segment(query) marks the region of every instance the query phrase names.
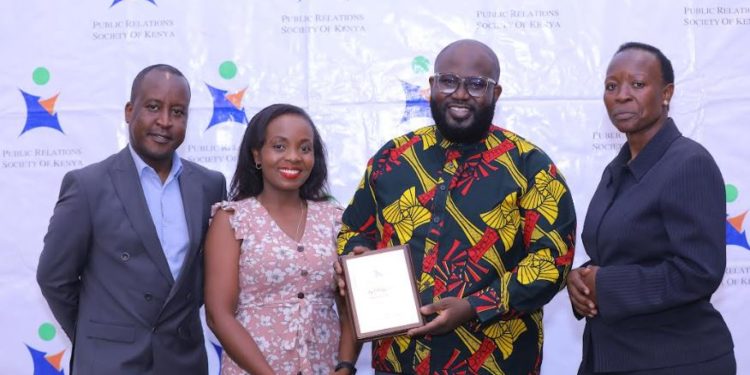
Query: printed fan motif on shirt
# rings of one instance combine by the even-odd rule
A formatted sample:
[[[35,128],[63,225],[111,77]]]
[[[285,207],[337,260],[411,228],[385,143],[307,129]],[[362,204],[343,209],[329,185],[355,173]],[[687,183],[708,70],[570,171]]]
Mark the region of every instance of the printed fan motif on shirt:
[[[431,215],[427,209],[420,205],[419,201],[416,199],[415,188],[411,187],[405,191],[398,200],[387,207],[383,211],[383,216],[387,223],[386,225],[391,225],[395,231],[399,239],[400,243],[406,243],[411,239],[414,229],[419,226],[429,222]]]
[[[567,191],[563,184],[556,178],[556,171],[554,167],[550,167],[550,172],[544,171],[540,171],[535,177],[535,184],[531,190],[522,198],[520,204],[522,208],[529,210],[535,210],[542,214],[549,223],[554,223],[558,214],[558,206],[560,199]]]
[[[518,266],[518,279],[521,284],[526,285],[535,282],[539,280],[543,280],[551,282],[555,282],[559,278],[559,273],[556,267],[555,260],[552,256],[549,249],[542,249],[528,256],[521,261]]]
[[[501,204],[491,210],[480,215],[483,221],[490,227],[498,231],[504,247],[504,251],[510,250],[521,222],[521,219],[517,203],[517,193],[513,192],[504,199]]]

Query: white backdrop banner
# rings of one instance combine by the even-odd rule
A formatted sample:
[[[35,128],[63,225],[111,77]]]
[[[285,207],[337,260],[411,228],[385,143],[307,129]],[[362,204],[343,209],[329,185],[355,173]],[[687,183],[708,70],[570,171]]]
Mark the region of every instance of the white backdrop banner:
[[[750,325],[744,315],[750,295],[750,252],[745,215],[750,208],[750,180],[747,175],[750,152],[747,125],[750,114],[750,0],[674,0],[670,1],[528,0],[405,1],[303,0],[253,1],[104,0],[58,1],[0,1],[0,208],[0,306],[0,374],[66,374],[71,344],[52,316],[34,280],[42,240],[65,172],[100,160],[124,147],[129,140],[123,112],[135,74],[148,64],[169,63],[183,71],[193,86],[188,134],[179,154],[231,177],[247,120],[263,107],[280,101],[306,107],[321,131],[328,150],[331,189],[338,200],[347,204],[372,153],[386,140],[431,122],[427,97],[428,81],[437,52],[448,43],[461,38],[474,38],[489,44],[500,57],[502,92],[494,123],[518,133],[544,149],[567,177],[581,222],[603,168],[625,140],[610,124],[602,102],[603,78],[608,62],[619,45],[630,40],[649,43],[661,48],[673,62],[677,86],[670,113],[684,134],[702,143],[719,163],[727,186],[727,272],[713,300],[732,330],[739,374],[750,374]],[[575,374],[580,360],[582,323],[574,320],[564,291],[546,307],[543,374]],[[209,332],[206,345],[212,374],[218,373],[218,342]],[[366,350],[359,363],[361,373],[371,373]],[[585,252],[579,241],[575,264],[585,261]]]

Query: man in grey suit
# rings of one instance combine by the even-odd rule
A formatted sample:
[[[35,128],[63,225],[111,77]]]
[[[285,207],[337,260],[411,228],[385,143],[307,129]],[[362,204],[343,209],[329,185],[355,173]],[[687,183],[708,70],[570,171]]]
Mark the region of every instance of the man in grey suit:
[[[175,151],[184,139],[190,98],[189,84],[180,71],[168,65],[153,65],[138,73],[133,83],[130,100],[125,107],[125,119],[129,126],[130,142],[128,147],[102,161],[64,175],[58,200],[51,219],[38,265],[37,280],[54,316],[73,343],[71,373],[78,374],[207,374],[207,361],[199,312],[203,299],[203,240],[209,221],[211,204],[226,198],[226,184],[223,175],[180,158]]]

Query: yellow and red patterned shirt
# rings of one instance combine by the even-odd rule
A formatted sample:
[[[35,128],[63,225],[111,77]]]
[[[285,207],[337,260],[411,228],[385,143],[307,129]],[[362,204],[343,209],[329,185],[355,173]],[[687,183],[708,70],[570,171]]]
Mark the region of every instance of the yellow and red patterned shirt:
[[[512,132],[493,126],[485,140],[472,144],[457,144],[445,140],[433,125],[394,139],[385,144],[369,162],[364,177],[343,217],[343,226],[338,238],[339,253],[346,254],[356,245],[377,249],[403,244],[409,244],[421,305],[429,304],[449,296],[468,299],[478,316],[447,334],[412,338],[400,336],[373,341],[372,365],[378,371],[409,374],[538,374],[541,366],[543,337],[542,324],[542,308],[563,286],[573,258],[575,235],[575,213],[572,198],[561,174],[543,151]]]

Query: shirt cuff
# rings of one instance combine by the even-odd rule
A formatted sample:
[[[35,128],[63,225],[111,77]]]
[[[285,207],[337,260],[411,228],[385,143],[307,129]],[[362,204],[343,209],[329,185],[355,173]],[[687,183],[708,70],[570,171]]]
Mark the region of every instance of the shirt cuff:
[[[478,319],[482,323],[492,320],[506,312],[500,308],[499,297],[496,291],[492,288],[488,287],[473,294],[467,297],[465,297],[475,312]]]

